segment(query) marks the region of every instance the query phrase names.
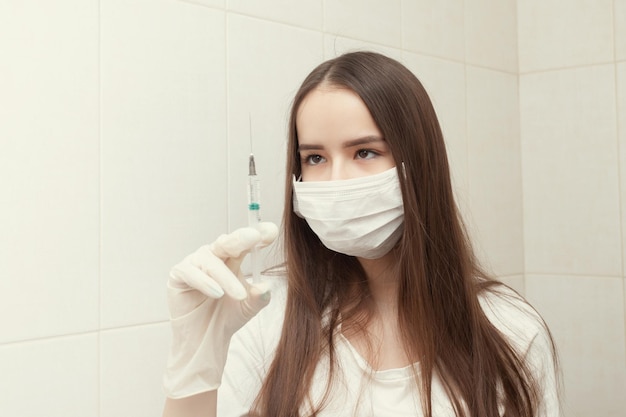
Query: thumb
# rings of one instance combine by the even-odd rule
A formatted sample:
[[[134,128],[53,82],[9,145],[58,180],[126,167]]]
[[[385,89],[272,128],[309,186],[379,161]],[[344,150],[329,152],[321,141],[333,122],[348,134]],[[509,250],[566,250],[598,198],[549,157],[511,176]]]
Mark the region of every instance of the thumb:
[[[241,302],[242,313],[245,319],[248,320],[255,316],[257,313],[269,304],[271,297],[270,282],[262,282],[260,283],[254,283],[249,285],[248,290],[248,297]]]
[[[250,227],[238,229],[238,230],[232,234],[237,234],[240,242],[244,242],[246,244],[240,248],[240,253],[236,256],[231,256],[225,263],[236,276],[239,276],[240,267],[245,256],[255,247],[259,249],[263,248],[271,244],[276,238],[278,234],[278,228],[273,222],[260,222],[257,226],[256,231]]]
[[[257,225],[257,229],[261,235],[261,241],[258,247],[264,247],[269,245],[275,240],[278,235],[278,228],[275,223],[269,222],[261,222]]]

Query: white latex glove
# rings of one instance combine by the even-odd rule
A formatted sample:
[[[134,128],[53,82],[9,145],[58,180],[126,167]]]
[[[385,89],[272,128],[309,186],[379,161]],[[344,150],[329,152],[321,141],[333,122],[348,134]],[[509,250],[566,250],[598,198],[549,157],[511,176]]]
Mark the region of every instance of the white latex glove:
[[[241,277],[240,266],[246,254],[254,247],[268,246],[276,237],[279,229],[273,223],[261,222],[256,229],[247,227],[226,235],[222,235],[213,243],[200,248],[172,269],[168,283],[168,299],[171,317],[172,344],[164,379],[164,391],[169,398],[182,398],[203,392],[217,389],[220,385],[231,336],[270,302],[270,292],[268,283],[249,284]]]

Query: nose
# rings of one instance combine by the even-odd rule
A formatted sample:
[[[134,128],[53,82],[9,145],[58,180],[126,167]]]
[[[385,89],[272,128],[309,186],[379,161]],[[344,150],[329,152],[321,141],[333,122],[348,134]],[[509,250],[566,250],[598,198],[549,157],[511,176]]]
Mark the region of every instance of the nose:
[[[349,170],[346,164],[341,161],[333,161],[331,169],[330,176],[329,180],[342,180],[350,178]]]

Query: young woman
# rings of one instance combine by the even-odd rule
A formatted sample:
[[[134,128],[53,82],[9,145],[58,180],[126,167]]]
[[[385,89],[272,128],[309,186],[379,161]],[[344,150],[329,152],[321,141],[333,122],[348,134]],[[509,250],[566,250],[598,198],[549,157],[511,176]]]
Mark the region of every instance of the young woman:
[[[258,230],[243,228],[196,251],[173,269],[169,282],[173,335],[172,352],[165,377],[166,401],[164,417],[197,415],[285,417],[300,416],[369,416],[548,417],[559,415],[555,350],[548,330],[539,315],[516,293],[486,276],[477,265],[454,201],[445,147],[439,123],[427,93],[414,75],[398,62],[373,52],[349,53],[321,64],[306,78],[295,98],[290,118],[283,242],[286,263],[285,278],[252,285],[239,278],[239,264],[251,247],[272,243],[278,232],[273,224],[262,223]]]

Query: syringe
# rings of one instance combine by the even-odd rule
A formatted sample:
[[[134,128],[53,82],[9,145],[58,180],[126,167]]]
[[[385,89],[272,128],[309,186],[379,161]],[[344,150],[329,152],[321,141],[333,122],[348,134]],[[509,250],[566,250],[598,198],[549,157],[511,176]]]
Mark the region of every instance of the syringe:
[[[260,195],[259,182],[256,173],[255,163],[253,154],[251,153],[249,157],[248,193],[248,226],[256,229],[258,224],[260,221]],[[253,283],[259,283],[261,279],[259,254],[256,246],[250,251],[251,259],[252,277]]]

